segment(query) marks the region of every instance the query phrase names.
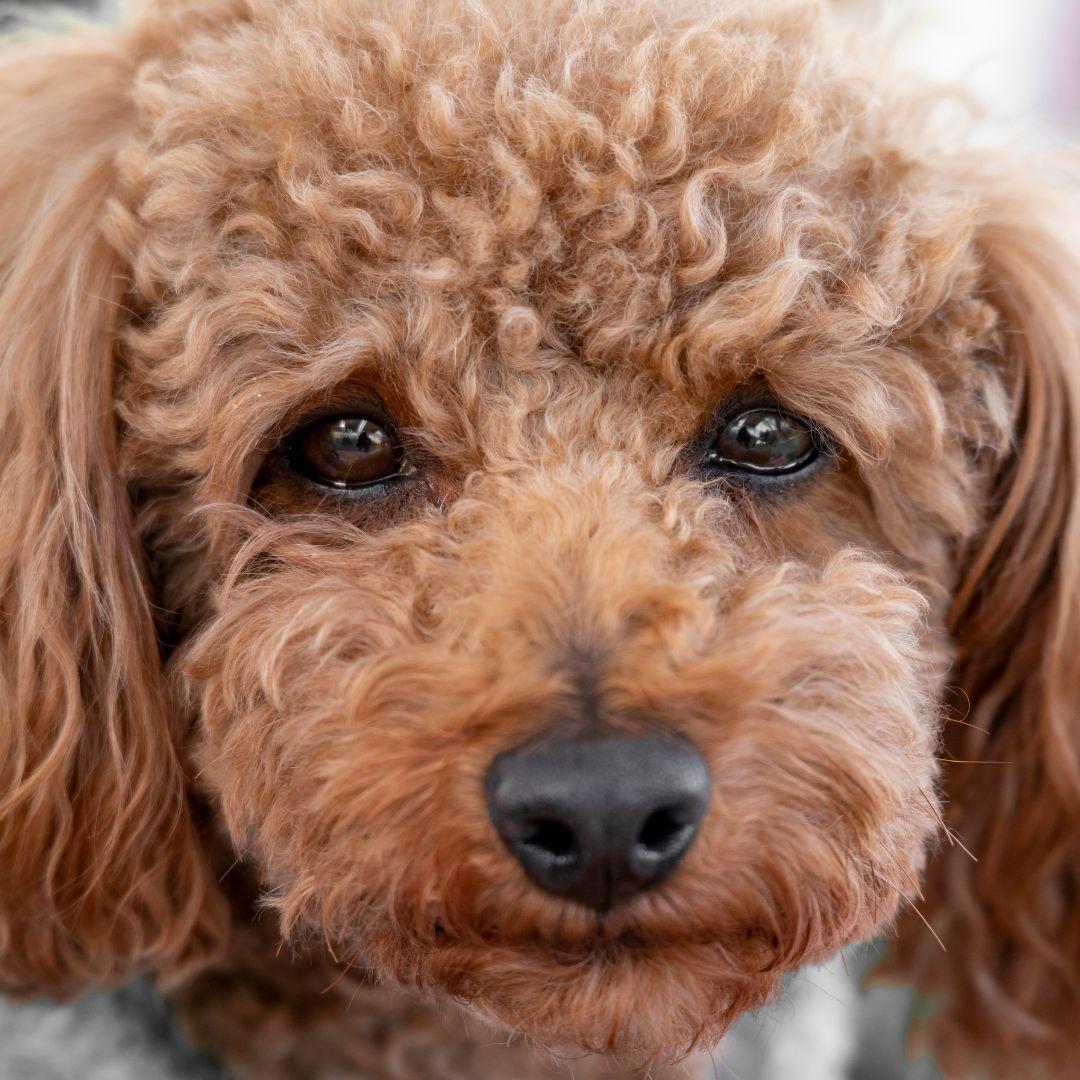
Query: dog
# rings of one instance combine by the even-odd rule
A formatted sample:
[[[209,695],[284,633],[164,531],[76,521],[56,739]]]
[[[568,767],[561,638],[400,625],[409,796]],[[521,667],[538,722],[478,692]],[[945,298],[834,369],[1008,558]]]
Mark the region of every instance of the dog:
[[[0,988],[12,996],[68,995],[149,972],[166,988],[193,1039],[248,1076],[544,1076],[569,1058],[578,1075],[668,1067],[717,1042],[738,1016],[774,997],[784,974],[880,932],[895,932],[889,968],[938,1002],[927,1030],[949,1075],[1072,1075],[1080,1066],[1073,1024],[1080,1008],[1080,475],[1080,284],[1073,180],[964,150],[961,125],[931,94],[912,94],[836,29],[824,4],[694,0],[157,0],[126,29],[88,31],[10,52],[0,68]]]

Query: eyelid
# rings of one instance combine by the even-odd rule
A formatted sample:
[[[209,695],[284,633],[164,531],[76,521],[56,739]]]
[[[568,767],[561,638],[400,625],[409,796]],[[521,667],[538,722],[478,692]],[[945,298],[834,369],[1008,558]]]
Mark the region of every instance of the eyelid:
[[[373,402],[364,402],[355,404],[347,404],[341,407],[329,407],[324,403],[321,408],[313,407],[289,418],[288,425],[282,424],[279,430],[278,445],[295,438],[307,430],[319,424],[349,419],[360,419],[370,421],[386,429],[393,438],[400,441],[400,432],[394,420],[384,408]]]
[[[702,438],[706,446],[711,445],[725,427],[732,421],[745,413],[760,410],[773,412],[804,424],[821,447],[832,454],[836,448],[836,440],[829,428],[816,419],[787,405],[769,393],[741,394],[735,390],[713,414]]]
[[[269,423],[252,450],[269,455],[279,450],[302,431],[319,421],[355,417],[370,419],[387,428],[396,438],[400,438],[401,427],[380,396],[370,392],[357,391],[350,393],[329,393],[323,396],[307,398],[288,407]]]

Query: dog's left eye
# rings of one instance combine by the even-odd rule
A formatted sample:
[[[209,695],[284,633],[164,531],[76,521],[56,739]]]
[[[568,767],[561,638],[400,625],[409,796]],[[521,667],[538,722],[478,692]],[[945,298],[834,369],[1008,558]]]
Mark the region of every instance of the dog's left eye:
[[[401,446],[386,426],[371,418],[359,416],[347,416],[322,419],[306,427],[293,439],[289,455],[290,463],[310,479],[330,487],[342,489],[364,488],[401,475],[404,455]]]
[[[739,472],[766,477],[794,474],[810,466],[820,455],[819,445],[808,423],[773,406],[749,409],[726,421],[715,437],[703,459],[704,468]]]

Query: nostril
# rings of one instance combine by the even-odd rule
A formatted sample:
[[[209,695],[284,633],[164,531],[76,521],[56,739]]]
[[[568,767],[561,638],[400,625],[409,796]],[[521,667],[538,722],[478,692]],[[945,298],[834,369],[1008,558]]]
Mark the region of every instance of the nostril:
[[[535,850],[557,862],[565,864],[578,861],[581,856],[580,847],[573,831],[560,821],[548,818],[540,818],[529,822],[520,839],[519,843]]]
[[[694,825],[686,821],[676,808],[664,807],[655,811],[647,818],[639,832],[636,843],[640,853],[650,858],[661,858],[675,853],[685,845],[694,830]]]

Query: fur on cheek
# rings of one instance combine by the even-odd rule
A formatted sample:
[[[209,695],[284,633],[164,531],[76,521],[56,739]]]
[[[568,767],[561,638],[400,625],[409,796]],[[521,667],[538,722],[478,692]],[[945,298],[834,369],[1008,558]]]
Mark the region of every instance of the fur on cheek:
[[[240,556],[211,619],[182,662],[200,716],[197,758],[237,846],[254,856],[286,934],[322,936],[340,961],[417,990],[449,994],[481,1016],[550,1044],[618,1054],[635,1061],[671,1058],[715,1041],[740,1013],[772,996],[783,972],[874,932],[913,894],[934,820],[935,665],[928,660],[923,599],[894,573],[867,556],[846,552],[819,569],[790,563],[740,568],[720,539],[665,535],[616,503],[607,530],[590,544],[534,545],[532,560],[517,559],[515,512],[501,505],[461,511],[456,523],[406,527],[398,540],[344,544],[267,527]],[[575,704],[578,689],[565,646],[574,636],[565,594],[532,587],[545,578],[577,580],[581,597],[605,575],[605,602],[635,616],[618,627],[596,621],[596,686],[608,722],[633,725],[637,716],[683,732],[702,749],[714,778],[714,801],[701,836],[672,882],[603,917],[538,893],[503,849],[485,812],[484,773],[497,752],[525,741]],[[662,582],[640,568],[664,564],[674,568]],[[619,528],[628,547],[613,558]]]

